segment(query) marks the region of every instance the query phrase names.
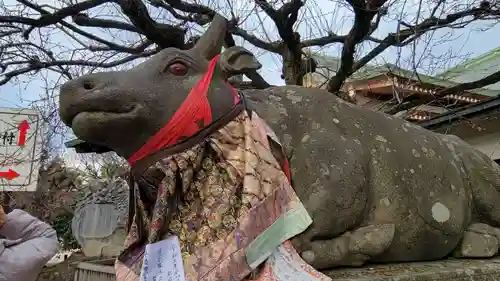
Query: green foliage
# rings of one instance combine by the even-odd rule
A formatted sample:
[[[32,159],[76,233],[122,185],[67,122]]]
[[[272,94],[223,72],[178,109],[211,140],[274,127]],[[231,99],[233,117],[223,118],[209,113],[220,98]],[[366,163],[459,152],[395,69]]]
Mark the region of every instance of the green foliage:
[[[116,173],[121,167],[122,166],[116,163],[104,163],[100,168],[100,178],[105,179],[110,179],[114,177]]]
[[[57,216],[51,223],[52,227],[56,230],[61,246],[65,250],[74,249],[79,248],[79,246],[71,231],[71,221],[73,217],[72,215],[67,213],[62,215]]]

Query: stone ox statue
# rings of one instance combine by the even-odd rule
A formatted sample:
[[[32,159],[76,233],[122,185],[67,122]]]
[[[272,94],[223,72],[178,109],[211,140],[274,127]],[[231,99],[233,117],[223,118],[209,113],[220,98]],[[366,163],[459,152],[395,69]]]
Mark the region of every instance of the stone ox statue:
[[[266,121],[283,143],[290,166],[293,188],[313,220],[312,225],[304,232],[294,237],[292,243],[303,258],[315,268],[321,270],[342,266],[360,266],[366,263],[437,260],[452,255],[460,257],[491,257],[497,253],[500,243],[500,167],[488,157],[456,137],[434,133],[394,117],[364,109],[345,102],[323,90],[288,85],[260,90],[246,90],[240,93],[247,99],[247,105]],[[65,124],[71,127],[78,138],[86,142],[108,148],[127,159],[170,120],[189,92],[207,70],[208,62],[221,51],[227,23],[224,19],[216,16],[210,28],[191,50],[167,48],[147,61],[129,70],[86,75],[70,81],[62,86],[60,96],[60,115]],[[251,53],[240,47],[229,47],[219,55],[218,65],[224,74],[219,80],[261,67]],[[207,97],[215,120],[233,105],[233,96],[229,85],[219,82],[219,87]],[[171,68],[171,62],[175,62],[175,72]]]

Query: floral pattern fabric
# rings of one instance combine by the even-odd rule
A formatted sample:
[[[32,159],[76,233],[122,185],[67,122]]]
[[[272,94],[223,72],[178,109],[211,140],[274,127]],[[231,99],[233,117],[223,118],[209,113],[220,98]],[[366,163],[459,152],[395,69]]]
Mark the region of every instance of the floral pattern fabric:
[[[251,119],[244,110],[238,117],[203,142],[198,144],[186,151],[170,156],[155,163],[150,169],[160,169],[166,175],[158,187],[156,200],[150,211],[146,210],[140,196],[136,196],[137,210],[125,245],[129,250],[127,255],[116,262],[117,281],[138,281],[140,273],[145,243],[154,243],[172,235],[178,235],[183,257],[186,280],[242,280],[254,270],[249,263],[245,252],[254,241],[280,217],[302,205],[291,187],[283,169],[270,151],[269,138],[276,141],[275,135],[254,111]],[[147,232],[145,241],[140,243],[138,229],[140,223]]]

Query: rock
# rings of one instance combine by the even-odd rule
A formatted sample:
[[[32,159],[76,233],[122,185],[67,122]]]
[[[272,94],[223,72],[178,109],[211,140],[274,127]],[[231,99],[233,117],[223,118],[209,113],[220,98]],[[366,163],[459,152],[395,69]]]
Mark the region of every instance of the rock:
[[[453,254],[454,257],[482,258],[493,257],[498,251],[499,242],[496,237],[489,234],[466,231],[464,234],[463,240],[460,244],[455,250]]]
[[[276,145],[271,148],[278,161],[288,160],[294,190],[313,220],[313,224],[304,232],[294,237],[292,242],[300,253],[312,250],[314,255],[306,254],[320,270],[345,265],[360,265],[364,263],[417,261],[442,259],[450,255],[464,238],[464,231],[473,223],[500,224],[500,166],[489,157],[457,137],[434,133],[398,118],[361,108],[346,102],[324,90],[288,85],[263,89],[241,91],[248,109],[263,119],[275,133],[282,146]],[[208,92],[208,102],[212,111],[211,120],[221,120],[230,112],[234,112],[234,89],[228,87],[223,79],[247,70],[256,70],[261,66],[250,52],[239,46],[230,47],[221,52],[221,42],[228,22],[217,16],[198,44],[191,50],[168,48],[132,69],[118,72],[94,73],[68,81],[60,89],[60,113],[62,121],[73,129],[76,136],[86,142],[104,145],[127,160],[166,125],[200,79],[200,69],[208,69],[208,62],[220,53],[216,61],[220,66],[216,90]],[[496,235],[469,231],[461,247],[477,242],[479,246],[469,254],[488,256],[495,252]],[[165,60],[179,56],[189,57],[194,68],[180,76],[158,75],[158,66],[176,62]],[[74,116],[87,111],[89,101],[107,114],[100,114],[98,118],[90,117],[73,122]],[[394,234],[367,226],[394,224]],[[103,85],[93,90],[91,96],[84,84]],[[343,251],[335,250],[338,245],[356,245]],[[353,241],[345,242],[347,233],[354,233],[359,230],[360,235],[347,237]],[[116,112],[128,112],[122,119],[116,118]],[[364,239],[376,235],[379,239]],[[192,132],[182,137],[193,137]]]
[[[89,191],[82,195],[77,205],[72,223],[72,232],[86,256],[95,257],[109,257],[117,255],[121,251],[126,235],[126,229],[128,217],[128,184],[122,179],[119,178],[111,180],[94,180],[88,183]]]
[[[325,273],[335,281],[438,281],[487,281],[500,280],[500,259],[482,260],[462,260],[448,259],[448,260],[425,262],[407,263],[383,265],[376,265],[359,268],[339,269],[328,271]]]
[[[476,223],[469,226],[468,231],[471,231],[477,233],[487,234],[495,236],[498,240],[500,243],[500,229],[493,227],[483,223]]]

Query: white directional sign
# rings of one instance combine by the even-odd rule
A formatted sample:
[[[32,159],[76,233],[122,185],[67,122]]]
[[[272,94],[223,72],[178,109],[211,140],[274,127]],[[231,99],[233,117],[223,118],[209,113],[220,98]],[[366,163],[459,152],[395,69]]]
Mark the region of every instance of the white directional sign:
[[[0,108],[0,191],[35,191],[37,186],[37,182],[40,162],[42,138],[41,133],[41,120],[40,115],[34,110],[28,109]]]

